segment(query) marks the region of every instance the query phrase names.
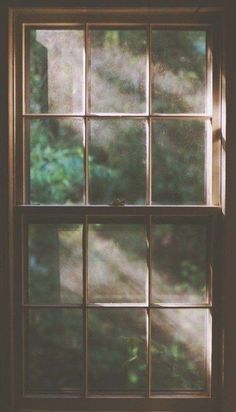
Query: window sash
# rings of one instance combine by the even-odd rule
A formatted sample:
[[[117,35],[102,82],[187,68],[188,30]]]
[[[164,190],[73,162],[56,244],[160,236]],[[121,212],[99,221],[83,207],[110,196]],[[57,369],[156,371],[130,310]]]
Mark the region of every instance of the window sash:
[[[205,142],[205,153],[204,200],[203,204],[208,205],[214,204],[218,205],[220,201],[219,194],[219,169],[213,166],[219,157],[219,147],[216,148],[216,139],[213,139],[214,127],[214,123],[212,109],[212,99],[213,95],[212,80],[213,73],[212,58],[212,33],[209,25],[205,25],[199,24],[191,25],[187,23],[181,25],[175,23],[163,25],[163,23],[156,24],[150,23],[106,23],[105,21],[102,23],[87,23],[83,24],[70,22],[60,24],[44,23],[39,24],[29,23],[23,24],[22,39],[23,45],[19,44],[18,48],[22,47],[22,83],[21,98],[19,95],[19,103],[22,108],[19,113],[19,122],[23,124],[20,126],[23,131],[22,136],[22,148],[19,162],[21,169],[18,173],[23,179],[23,190],[18,192],[16,200],[18,204],[25,204],[30,203],[29,194],[29,158],[30,154],[29,149],[29,128],[30,120],[35,119],[79,119],[83,121],[84,160],[84,183],[83,204],[89,205],[89,167],[88,163],[89,149],[89,121],[96,119],[128,119],[145,120],[146,126],[146,205],[151,205],[156,203],[152,198],[152,142],[153,138],[152,134],[153,120],[171,119],[188,120],[205,120],[206,133]],[[146,113],[94,113],[89,110],[90,82],[89,43],[89,30],[101,28],[111,28],[109,27],[118,28],[141,29],[146,31],[147,35],[146,56]],[[84,111],[80,113],[30,113],[29,106],[30,97],[29,82],[29,56],[30,52],[29,39],[29,30],[36,29],[75,29],[84,30],[85,37],[84,40],[84,65],[83,69],[84,83],[83,101]],[[206,112],[204,113],[152,113],[152,58],[151,54],[152,44],[152,32],[154,29],[163,30],[163,29],[186,30],[202,30],[206,32]]]
[[[180,208],[147,207],[115,207],[84,207],[82,212],[81,207],[58,207],[22,206],[18,208],[18,223],[19,237],[15,242],[23,246],[16,255],[16,267],[22,267],[22,276],[18,277],[18,295],[22,297],[18,301],[19,331],[21,338],[21,344],[18,349],[18,358],[22,359],[18,372],[21,376],[19,390],[24,380],[24,363],[26,363],[23,331],[24,327],[24,313],[30,309],[41,309],[45,308],[52,309],[81,309],[83,313],[84,325],[83,329],[84,339],[84,368],[86,372],[84,378],[84,391],[77,395],[79,403],[85,399],[92,400],[111,399],[134,399],[135,395],[128,395],[100,393],[96,394],[88,392],[88,371],[87,358],[88,336],[88,310],[92,308],[98,310],[107,308],[115,310],[120,308],[139,309],[143,308],[146,312],[147,328],[147,354],[148,386],[146,395],[136,395],[137,399],[145,398],[147,404],[152,399],[168,398],[172,399],[193,398],[206,398],[211,399],[214,386],[214,377],[217,367],[213,362],[213,375],[211,379],[212,362],[217,346],[217,334],[215,313],[217,309],[215,298],[216,279],[212,285],[212,276],[216,268],[217,250],[216,240],[219,227],[220,208],[216,207],[189,208],[182,213]],[[147,225],[147,266],[149,270],[147,274],[148,290],[148,301],[144,303],[101,303],[97,304],[88,302],[88,225],[94,223],[117,223],[119,219],[123,223]],[[206,392],[175,390],[151,393],[151,341],[150,310],[166,310],[171,309],[204,309],[208,311],[206,359],[207,388]],[[51,303],[43,304],[31,303],[25,300],[27,285],[27,271],[28,249],[27,228],[29,224],[48,224],[58,224],[78,223],[84,225],[83,236],[83,300],[81,304]],[[151,226],[155,224],[200,224],[205,226],[207,231],[207,270],[207,290],[208,300],[204,303],[166,303],[156,304],[151,302],[151,253],[152,247]],[[30,399],[51,398],[48,394],[40,395],[25,393],[22,398]],[[57,394],[51,395],[52,399],[62,398],[69,395]],[[109,213],[104,213],[104,209],[108,209]],[[128,210],[133,208],[133,214]],[[212,290],[214,299],[212,302]],[[213,348],[210,341],[213,340]]]

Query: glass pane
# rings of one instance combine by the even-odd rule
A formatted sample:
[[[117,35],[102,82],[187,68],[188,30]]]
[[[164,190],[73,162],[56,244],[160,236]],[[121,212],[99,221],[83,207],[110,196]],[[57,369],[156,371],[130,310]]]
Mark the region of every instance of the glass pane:
[[[152,108],[153,112],[167,113],[194,112],[202,113],[206,111],[206,33],[202,31],[164,30],[153,30],[152,35]]]
[[[146,92],[146,52],[147,40],[146,31],[142,30],[90,30],[90,60],[91,68],[90,83],[91,87],[90,102],[91,112],[111,112],[134,113],[145,112],[146,108],[145,96]]]
[[[76,113],[83,111],[83,60],[84,34],[82,30],[30,30],[30,111],[34,113]]]
[[[137,120],[115,119],[113,120],[98,120],[90,121],[89,159],[89,196],[90,204],[109,204],[115,199],[124,200],[126,204],[145,204],[146,182],[146,134],[145,121]]]
[[[206,202],[205,197],[205,143],[207,136],[207,123],[200,120],[161,120],[152,122],[152,166],[153,180],[152,178],[153,203],[158,204],[202,204]]]
[[[82,225],[68,224],[61,225],[51,224],[29,224],[29,233],[28,246],[29,250],[28,263],[28,298],[31,303],[76,303],[81,302],[82,298]]]
[[[95,392],[130,393],[138,391],[144,391],[146,386],[146,327],[145,310],[141,309],[90,309],[88,320],[89,324],[88,347],[88,354],[89,390]]]
[[[152,229],[152,301],[158,303],[204,303],[207,299],[207,258],[206,253],[207,249],[206,238],[207,233],[204,225],[178,224],[171,225],[169,224],[153,224]]]
[[[82,322],[82,311],[75,309],[47,309],[33,309],[29,310],[25,328],[27,347],[25,353],[27,357],[26,368],[26,390],[30,393],[46,393],[61,392],[65,394],[73,390],[80,390],[82,387],[82,348],[83,340],[82,335],[83,331]]]
[[[138,303],[146,301],[146,280],[147,276],[146,243],[146,229],[145,225],[137,224],[90,224],[89,229],[88,254],[88,294],[90,302],[102,302],[113,303],[118,302],[122,303],[134,302]]]
[[[49,119],[43,119],[41,120],[34,120],[30,121],[30,199],[31,203],[53,204],[70,204],[83,202],[84,172],[83,145],[83,132],[82,121],[69,119],[65,120]]]
[[[206,325],[207,319],[207,310],[203,309],[156,309],[152,311],[152,391],[162,391],[175,390],[183,391],[187,390],[198,391],[202,391],[206,390],[206,360],[207,338],[207,329]]]

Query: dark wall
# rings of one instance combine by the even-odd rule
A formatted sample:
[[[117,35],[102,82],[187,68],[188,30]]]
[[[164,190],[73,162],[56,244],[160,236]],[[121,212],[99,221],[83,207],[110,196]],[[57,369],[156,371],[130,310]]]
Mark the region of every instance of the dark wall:
[[[225,16],[224,34],[225,38],[227,92],[227,131],[228,143],[227,168],[228,176],[227,181],[226,214],[227,218],[225,236],[225,256],[226,270],[223,274],[224,278],[223,287],[224,294],[223,305],[223,312],[225,344],[225,390],[223,396],[224,412],[235,412],[236,408],[236,356],[234,352],[236,347],[236,325],[232,323],[232,315],[235,311],[236,277],[236,255],[235,251],[236,245],[236,169],[235,165],[236,147],[236,118],[235,114],[236,106],[236,51],[235,47],[236,31],[236,0],[159,0],[56,0],[0,0],[0,123],[0,249],[0,354],[0,412],[10,412],[9,408],[11,391],[10,382],[10,352],[9,331],[11,319],[8,313],[10,299],[8,269],[8,195],[7,172],[8,134],[8,92],[7,88],[8,80],[8,7],[58,7],[63,6],[70,7],[153,7],[157,6],[164,7],[193,7],[193,13],[197,13],[200,7],[213,7],[222,6],[222,12]]]

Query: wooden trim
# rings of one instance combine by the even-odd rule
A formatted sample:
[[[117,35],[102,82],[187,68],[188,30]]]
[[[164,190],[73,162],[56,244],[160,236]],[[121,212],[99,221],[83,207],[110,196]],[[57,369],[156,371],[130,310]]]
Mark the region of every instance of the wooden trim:
[[[90,16],[97,17],[98,13],[103,18],[108,14],[111,16],[123,14],[130,18],[134,13],[139,16],[141,16],[143,20],[151,15],[155,15],[155,18],[165,15],[176,15],[179,19],[179,14],[188,18],[195,18],[195,21],[207,14],[211,18],[214,14],[218,14],[223,11],[223,6],[214,6],[211,1],[211,6],[205,6],[203,5],[199,7],[199,2],[195,5],[187,7],[183,7],[179,6],[175,7],[172,5],[171,7],[165,6],[158,7],[158,1],[155,7],[151,6],[147,7],[143,6],[139,7],[136,6],[132,7],[126,6],[114,7],[101,6],[94,7],[90,5],[90,7],[83,7],[81,6],[77,7],[65,6],[69,3],[64,0],[65,7],[60,6],[58,7],[37,7],[33,6],[32,8],[26,7],[10,7],[11,12],[18,16],[23,15],[24,20],[28,15],[30,19],[29,21],[31,24],[38,15],[53,17],[52,21],[58,20],[55,16],[55,9],[57,14],[65,16],[68,19],[73,19],[73,15],[79,14],[82,18],[85,14],[86,17]],[[196,7],[200,9],[196,13]],[[189,21],[187,22],[190,24],[193,22]],[[164,4],[167,4],[166,0]],[[207,0],[204,3],[206,4]]]
[[[208,207],[210,206],[136,206],[125,206],[121,207],[107,206],[52,206],[42,205],[43,206],[33,205],[20,205],[16,207],[16,213],[24,214],[29,216],[36,217],[37,215],[42,216],[71,216],[76,215],[78,218],[84,215],[93,216],[116,216],[136,216],[155,215],[159,217],[204,217],[217,215],[221,216],[221,208],[216,206]]]
[[[37,401],[37,408],[44,410],[78,410],[78,400],[80,405],[80,410],[85,411],[90,410],[111,411],[111,407],[113,411],[133,411],[131,410],[140,411],[144,411],[149,410],[167,412],[178,410],[182,412],[214,412],[219,411],[219,404],[213,401],[207,396],[196,394],[195,396],[185,393],[187,394],[179,395],[170,399],[168,394],[161,394],[159,398],[154,397],[148,400],[141,398],[134,399],[130,398],[112,398],[112,397],[105,399],[96,397],[94,400],[92,397],[85,399],[74,396],[74,400],[72,397],[51,397],[51,398],[36,396],[27,397],[24,401],[24,406],[19,405],[19,409],[25,408],[26,411],[33,410]]]

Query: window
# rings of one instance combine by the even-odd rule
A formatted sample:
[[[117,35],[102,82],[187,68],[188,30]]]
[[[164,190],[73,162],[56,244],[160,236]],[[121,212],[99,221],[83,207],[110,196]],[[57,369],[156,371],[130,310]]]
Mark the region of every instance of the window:
[[[217,405],[219,366],[217,359],[219,344],[216,324],[217,300],[217,273],[215,269],[221,200],[220,187],[220,126],[219,51],[215,24],[206,13],[193,19],[191,15],[178,16],[146,11],[132,13],[128,10],[113,11],[102,9],[99,15],[94,10],[16,10],[11,13],[14,38],[12,79],[14,114],[11,147],[11,183],[12,252],[14,259],[16,310],[16,352],[15,381],[18,404],[25,408],[75,408],[87,410],[170,410],[174,407],[192,411],[197,407],[204,411],[212,410]]]

